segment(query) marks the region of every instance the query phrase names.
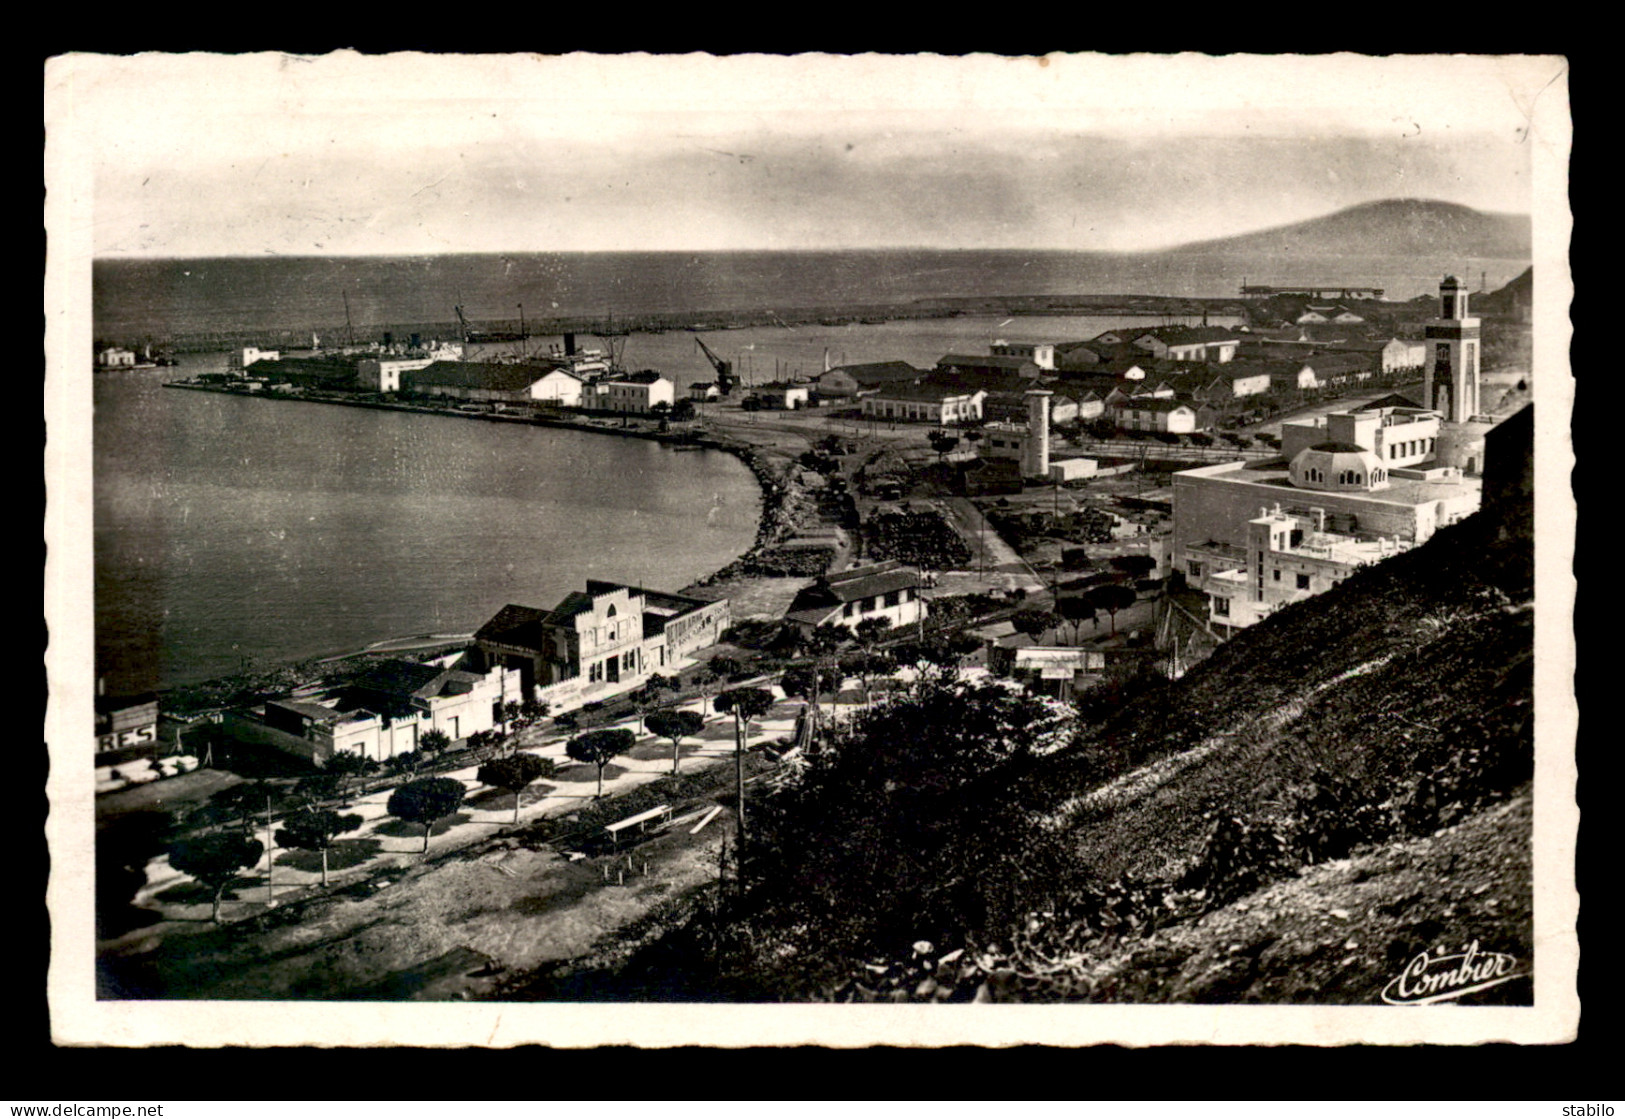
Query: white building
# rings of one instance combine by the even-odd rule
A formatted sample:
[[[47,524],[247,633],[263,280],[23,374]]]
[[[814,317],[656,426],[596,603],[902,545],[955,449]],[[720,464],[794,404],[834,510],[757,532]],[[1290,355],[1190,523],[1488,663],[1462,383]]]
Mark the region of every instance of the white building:
[[[97,355],[97,363],[99,367],[112,369],[125,368],[135,368],[137,356],[134,351],[117,347],[111,347],[100,351]]]
[[[1118,427],[1122,429],[1184,434],[1198,431],[1198,417],[1196,409],[1186,403],[1170,397],[1135,397],[1110,405],[1109,410]]]
[[[809,633],[822,624],[836,624],[852,628],[869,618],[884,618],[895,628],[917,623],[928,614],[927,606],[919,595],[921,580],[919,571],[895,561],[886,561],[824,576],[798,594],[785,617]]]
[[[1277,505],[1247,522],[1247,538],[1239,564],[1210,573],[1200,584],[1209,598],[1209,625],[1223,637],[1254,624],[1284,606],[1329,590],[1358,568],[1406,550],[1415,543],[1396,537],[1364,538],[1325,531],[1325,511],[1316,510],[1308,516],[1287,514]]]
[[[1241,341],[1240,334],[1232,329],[1215,327],[1174,325],[1153,328],[1136,333],[1131,340],[1135,346],[1147,351],[1156,357],[1175,361],[1228,362],[1234,358]]]
[[[675,385],[671,380],[651,370],[603,378],[598,383],[600,393],[594,403],[595,407],[613,412],[631,414],[649,414],[658,403],[671,407],[675,402]]]
[[[581,404],[583,393],[583,379],[567,369],[557,368],[548,372],[533,383],[529,389],[532,399],[559,407],[577,407]]]
[[[810,385],[779,382],[775,382],[751,388],[749,399],[754,400],[757,407],[775,410],[795,410],[808,406],[810,399]]]
[[[979,389],[974,391],[923,384],[894,384],[882,387],[873,394],[862,398],[863,415],[870,418],[930,423],[942,426],[982,420],[986,392]]]
[[[363,358],[357,364],[356,381],[364,391],[387,393],[400,391],[402,373],[413,372],[424,369],[442,359],[430,356],[416,357],[395,357]]]
[[[1350,444],[1373,453],[1382,465],[1389,469],[1414,466],[1434,459],[1442,420],[1436,411],[1410,406],[1402,397],[1388,396],[1361,407],[1331,414],[1308,421],[1283,423],[1281,429],[1282,456],[1290,462],[1302,451],[1317,444],[1334,443]]]
[[[464,654],[454,654],[426,664],[389,660],[372,665],[345,683],[310,694],[267,701],[261,709],[227,712],[222,723],[227,734],[240,741],[271,747],[323,764],[337,753],[352,753],[377,761],[419,749],[422,736],[432,729],[456,741],[496,726],[495,710],[506,700],[520,699],[520,672],[513,670],[480,671],[469,668]]]
[[[256,347],[244,347],[232,352],[229,357],[229,367],[233,370],[239,372],[260,361],[280,361],[280,351],[268,350],[261,350]]]
[[[990,346],[990,353],[996,356],[1013,357],[1025,359],[1036,365],[1042,370],[1051,371],[1055,369],[1056,346],[1052,343],[1012,343],[1002,340],[997,340]]]
[[[1479,509],[1480,483],[1456,470],[1423,466],[1391,467],[1372,450],[1352,443],[1326,442],[1302,448],[1288,461],[1220,463],[1174,474],[1173,535],[1169,553],[1173,568],[1214,597],[1227,600],[1244,615],[1214,615],[1233,627],[1248,624],[1299,592],[1325,589],[1327,578],[1341,579],[1352,566],[1423,543],[1439,529]],[[1257,525],[1261,518],[1284,518],[1298,527],[1287,529],[1284,546],[1274,534],[1263,548]],[[1325,554],[1298,550],[1306,541]],[[1300,587],[1298,574],[1306,572],[1311,582]],[[1234,606],[1241,596],[1255,605]]]

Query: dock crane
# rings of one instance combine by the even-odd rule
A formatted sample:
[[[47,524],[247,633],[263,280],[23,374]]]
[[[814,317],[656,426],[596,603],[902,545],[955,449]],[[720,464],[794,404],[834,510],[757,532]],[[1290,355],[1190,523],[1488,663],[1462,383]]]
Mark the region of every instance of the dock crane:
[[[706,345],[702,339],[696,336],[695,340],[698,346],[717,373],[717,382],[719,393],[725,397],[731,395],[731,391],[737,382],[732,363],[721,358],[717,355]]]
[[[464,342],[472,344],[482,344],[512,342],[524,342],[529,335],[523,325],[523,310],[520,304],[521,330],[517,332],[509,331],[477,330],[471,325],[465,314],[463,306],[459,304],[454,307],[460,326]]]

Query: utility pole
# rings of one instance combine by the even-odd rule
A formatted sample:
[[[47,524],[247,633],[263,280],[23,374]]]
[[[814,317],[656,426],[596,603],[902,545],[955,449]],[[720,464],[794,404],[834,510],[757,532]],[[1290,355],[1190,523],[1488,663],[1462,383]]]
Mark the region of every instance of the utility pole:
[[[736,842],[737,857],[742,859],[746,833],[745,803],[743,769],[744,727],[743,721],[736,709],[735,714],[736,746],[736,770],[737,820],[738,838]]]
[[[986,514],[979,507],[975,507],[973,502],[973,508],[976,508],[979,518],[978,554],[979,568],[979,578],[985,578],[986,570],[986,545],[985,541],[986,531]]]

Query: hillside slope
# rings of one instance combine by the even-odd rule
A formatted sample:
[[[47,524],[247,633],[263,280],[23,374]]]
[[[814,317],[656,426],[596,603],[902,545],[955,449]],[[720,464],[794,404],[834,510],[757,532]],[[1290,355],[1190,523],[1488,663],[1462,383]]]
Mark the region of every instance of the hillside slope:
[[[1253,233],[1181,245],[1168,251],[1188,253],[1322,257],[1340,255],[1440,255],[1461,257],[1512,258],[1528,256],[1531,250],[1531,225],[1529,215],[1484,212],[1452,203],[1414,199],[1392,199],[1359,205],[1319,218]]]
[[[1501,288],[1493,292],[1474,295],[1471,305],[1473,313],[1504,315],[1526,312],[1532,307],[1533,291],[1532,265]]]
[[[977,738],[949,691],[924,697],[909,717],[914,737],[860,732],[838,744],[823,782],[786,790],[758,811],[756,880],[666,936],[529,989],[542,997],[874,1001],[1295,1001],[1372,1003],[1407,959],[1476,942],[1527,967],[1532,957],[1529,790],[1533,758],[1533,588],[1530,503],[1514,493],[1508,500],[1243,632],[1177,683],[1149,676],[1120,685],[1114,710],[1056,753],[1009,754],[994,768],[960,746]],[[1506,984],[1472,997],[1478,1001],[1528,1001],[1528,984]]]

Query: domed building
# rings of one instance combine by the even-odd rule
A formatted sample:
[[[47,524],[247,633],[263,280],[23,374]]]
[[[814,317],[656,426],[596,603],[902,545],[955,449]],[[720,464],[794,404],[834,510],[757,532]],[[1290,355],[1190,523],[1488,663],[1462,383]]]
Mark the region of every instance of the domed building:
[[[1437,442],[1434,461],[1437,466],[1454,468],[1467,474],[1481,474],[1485,459],[1485,436],[1497,425],[1481,420],[1472,420],[1459,423],[1449,423],[1442,425]]]
[[[1387,488],[1389,483],[1387,470],[1376,454],[1354,443],[1330,441],[1313,445],[1298,452],[1289,463],[1289,475],[1292,485],[1299,489],[1326,492],[1370,492]]]

